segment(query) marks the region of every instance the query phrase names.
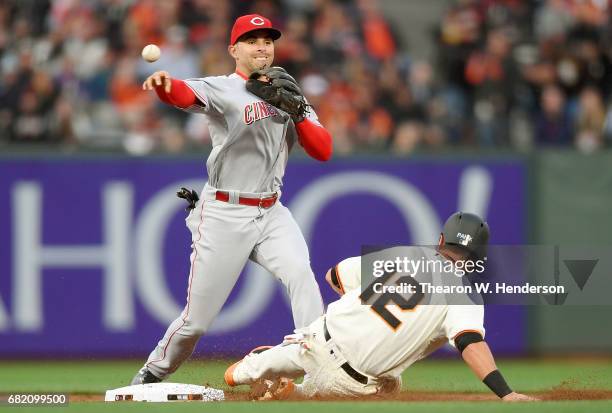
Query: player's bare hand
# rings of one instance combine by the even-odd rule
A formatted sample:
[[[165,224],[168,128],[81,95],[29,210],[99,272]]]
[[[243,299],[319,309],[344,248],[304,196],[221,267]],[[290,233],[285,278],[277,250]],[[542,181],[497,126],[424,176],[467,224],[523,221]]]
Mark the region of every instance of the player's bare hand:
[[[163,86],[166,93],[171,93],[171,78],[170,74],[166,71],[156,71],[145,80],[142,86],[143,90],[153,90],[157,87]]]
[[[513,392],[503,397],[502,400],[505,402],[524,402],[537,401],[541,399],[538,399],[538,398],[519,393]]]

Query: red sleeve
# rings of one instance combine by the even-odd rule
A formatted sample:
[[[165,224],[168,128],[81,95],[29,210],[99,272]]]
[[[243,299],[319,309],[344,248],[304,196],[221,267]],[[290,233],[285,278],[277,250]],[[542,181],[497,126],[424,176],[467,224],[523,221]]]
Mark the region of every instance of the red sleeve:
[[[309,156],[320,161],[326,161],[330,159],[332,154],[332,139],[330,133],[325,128],[314,123],[307,119],[305,119],[295,125],[298,136],[299,143],[301,144]]]
[[[183,108],[186,108],[197,103],[198,99],[196,98],[195,94],[187,85],[183,80],[177,79],[171,79],[171,93],[166,93],[163,86],[156,86],[155,90],[160,100],[165,103]]]

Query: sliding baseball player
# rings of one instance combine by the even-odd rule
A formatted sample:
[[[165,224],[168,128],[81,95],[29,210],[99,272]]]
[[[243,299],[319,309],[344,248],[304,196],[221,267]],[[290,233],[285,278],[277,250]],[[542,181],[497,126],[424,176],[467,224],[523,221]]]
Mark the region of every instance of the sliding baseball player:
[[[401,375],[403,371],[447,342],[457,349],[466,363],[481,381],[504,401],[534,400],[528,396],[513,392],[498,369],[488,346],[485,341],[484,310],[479,297],[459,294],[449,300],[444,294],[427,297],[418,286],[425,283],[440,287],[452,285],[461,286],[465,279],[437,271],[422,271],[409,277],[388,273],[383,277],[395,276],[406,285],[415,285],[414,293],[401,293],[373,294],[372,284],[362,289],[362,257],[352,257],[341,262],[327,273],[326,279],[342,298],[329,305],[327,313],[305,328],[296,330],[294,334],[286,337],[283,344],[269,348],[259,348],[228,368],[225,374],[225,382],[231,386],[250,384],[264,390],[259,394],[264,398],[283,398],[295,394],[305,397],[320,396],[344,396],[351,397],[398,392],[401,387]],[[483,259],[489,236],[489,226],[476,215],[456,212],[445,223],[438,248],[406,247],[394,248],[385,252],[393,256],[402,256],[414,261],[426,261],[456,268],[467,260]],[[302,384],[294,384],[292,379],[307,374]],[[389,278],[385,285],[400,285]],[[448,302],[464,304],[454,306]]]

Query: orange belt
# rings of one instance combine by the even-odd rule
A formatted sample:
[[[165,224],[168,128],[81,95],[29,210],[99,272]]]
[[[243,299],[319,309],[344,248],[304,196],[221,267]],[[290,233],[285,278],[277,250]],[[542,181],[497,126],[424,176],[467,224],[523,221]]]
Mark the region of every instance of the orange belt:
[[[254,206],[262,208],[267,209],[271,207],[275,204],[278,199],[278,195],[274,194],[273,196],[265,198],[255,198],[239,197],[238,202],[240,205]],[[216,195],[215,199],[219,201],[225,202],[229,202],[230,196],[228,192],[224,191],[216,191]]]

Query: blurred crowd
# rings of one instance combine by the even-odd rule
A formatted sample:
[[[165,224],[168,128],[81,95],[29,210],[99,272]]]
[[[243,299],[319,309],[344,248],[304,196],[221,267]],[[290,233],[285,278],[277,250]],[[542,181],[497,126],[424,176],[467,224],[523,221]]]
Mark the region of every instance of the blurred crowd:
[[[295,75],[320,118],[334,138],[335,152],[378,151],[406,154],[418,150],[439,150],[449,147],[528,149],[543,146],[568,146],[589,153],[612,144],[612,36],[609,0],[464,0],[452,1],[431,32],[437,57],[417,60],[376,0],[264,0],[242,1],[196,0],[5,0],[0,3],[0,143],[58,143],[70,148],[118,149],[133,154],[183,152],[211,146],[207,127],[201,116],[189,114],[160,103],[153,93],[142,92],[141,83],[149,73],[164,68],[175,78],[189,78],[232,73],[235,64],[226,51],[232,22],[240,14],[256,12],[269,17],[284,33],[276,45],[276,63]],[[161,45],[162,58],[151,65],[140,58],[141,47],[150,43]]]
[[[612,0],[545,0],[535,1],[507,0],[471,1],[458,1],[443,17],[438,33],[439,61],[444,99],[452,113],[447,119],[456,119],[457,128],[450,127],[449,140],[470,138],[478,145],[507,146],[521,149],[536,146],[574,146],[584,152],[592,152],[610,145],[612,137],[612,29],[610,19]]]

